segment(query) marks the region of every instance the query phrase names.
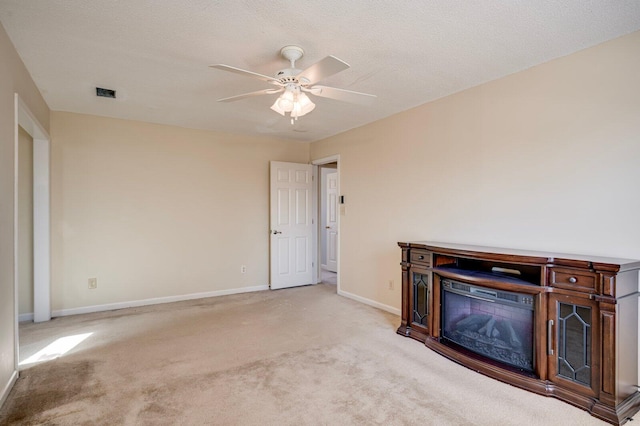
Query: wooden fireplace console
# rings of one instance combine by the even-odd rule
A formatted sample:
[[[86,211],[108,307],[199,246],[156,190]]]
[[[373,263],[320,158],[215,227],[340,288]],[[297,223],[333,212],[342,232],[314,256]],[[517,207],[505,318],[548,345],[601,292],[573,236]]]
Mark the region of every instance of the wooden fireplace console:
[[[402,321],[397,333],[423,342],[428,347],[458,363],[496,379],[545,396],[552,396],[586,410],[596,417],[617,425],[625,422],[640,410],[640,393],[638,389],[638,341],[640,261],[589,256],[560,254],[435,242],[399,242],[402,252]],[[445,286],[451,282],[505,294],[521,293],[527,301],[533,301],[533,368],[521,369],[484,356],[454,344],[444,337],[443,299]]]

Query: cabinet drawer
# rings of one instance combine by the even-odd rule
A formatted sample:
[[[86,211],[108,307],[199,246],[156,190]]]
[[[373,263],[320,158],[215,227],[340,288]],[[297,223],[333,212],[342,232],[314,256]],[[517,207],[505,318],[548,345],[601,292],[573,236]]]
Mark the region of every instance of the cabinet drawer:
[[[581,270],[551,268],[549,274],[549,281],[550,285],[555,287],[569,289],[587,291],[591,293],[597,292],[597,276],[596,274]]]
[[[410,250],[410,263],[422,265],[426,266],[430,266],[431,260],[430,252],[425,250],[415,249]]]

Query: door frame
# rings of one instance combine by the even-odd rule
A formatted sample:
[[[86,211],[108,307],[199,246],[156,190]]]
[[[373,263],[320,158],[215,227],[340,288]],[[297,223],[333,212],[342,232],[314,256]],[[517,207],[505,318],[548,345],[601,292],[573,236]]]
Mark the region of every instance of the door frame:
[[[18,302],[19,280],[18,219],[19,219],[18,204],[19,128],[22,127],[33,139],[33,242],[34,318],[35,322],[47,321],[51,319],[50,288],[50,260],[51,256],[50,235],[50,135],[16,92],[14,98],[14,279],[15,363],[15,368],[18,369],[19,357],[19,306]]]
[[[325,221],[320,221],[319,231],[322,235],[319,234],[321,251],[319,254],[321,271],[324,267],[324,269],[337,273],[337,246],[334,252],[334,259],[333,266],[331,269],[329,255],[331,245],[327,226],[330,221],[330,198],[328,193],[330,189],[329,184],[329,176],[335,175],[336,186],[333,190],[336,196],[334,210],[335,215],[333,223],[335,232],[337,225],[337,219],[339,211],[339,207],[337,195],[338,187],[337,189],[338,173],[336,168],[327,168],[321,167],[320,172],[321,180],[319,186],[320,190],[319,197],[320,202],[319,209],[319,215],[325,217]]]
[[[318,166],[334,162],[337,164],[336,171],[338,174],[338,189],[337,190],[340,197],[341,189],[340,155],[336,154],[318,159],[312,161],[314,177],[313,198],[315,200],[314,213],[314,218],[316,226],[314,228],[315,232],[314,257],[314,272],[315,282],[319,284],[320,280],[321,248],[319,234],[323,230],[320,230],[319,209],[320,204],[319,201],[320,175]],[[337,240],[337,292],[339,295],[341,291],[341,211],[337,218],[338,237]]]

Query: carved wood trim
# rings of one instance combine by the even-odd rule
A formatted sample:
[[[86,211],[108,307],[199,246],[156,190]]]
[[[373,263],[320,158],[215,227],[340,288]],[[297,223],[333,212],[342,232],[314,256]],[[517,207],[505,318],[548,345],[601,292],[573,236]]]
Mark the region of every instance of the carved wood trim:
[[[602,310],[610,307],[614,308],[616,306],[601,304],[601,339],[602,361],[601,365],[602,391],[615,396],[615,356],[615,313]]]

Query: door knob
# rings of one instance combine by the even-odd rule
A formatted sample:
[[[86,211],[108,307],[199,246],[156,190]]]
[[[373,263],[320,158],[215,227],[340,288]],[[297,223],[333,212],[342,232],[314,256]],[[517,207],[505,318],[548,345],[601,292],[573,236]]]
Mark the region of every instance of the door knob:
[[[330,229],[330,226],[327,226],[324,228],[329,229]]]
[[[280,234],[282,233],[281,231],[273,230],[273,234],[276,235],[276,234]]]

